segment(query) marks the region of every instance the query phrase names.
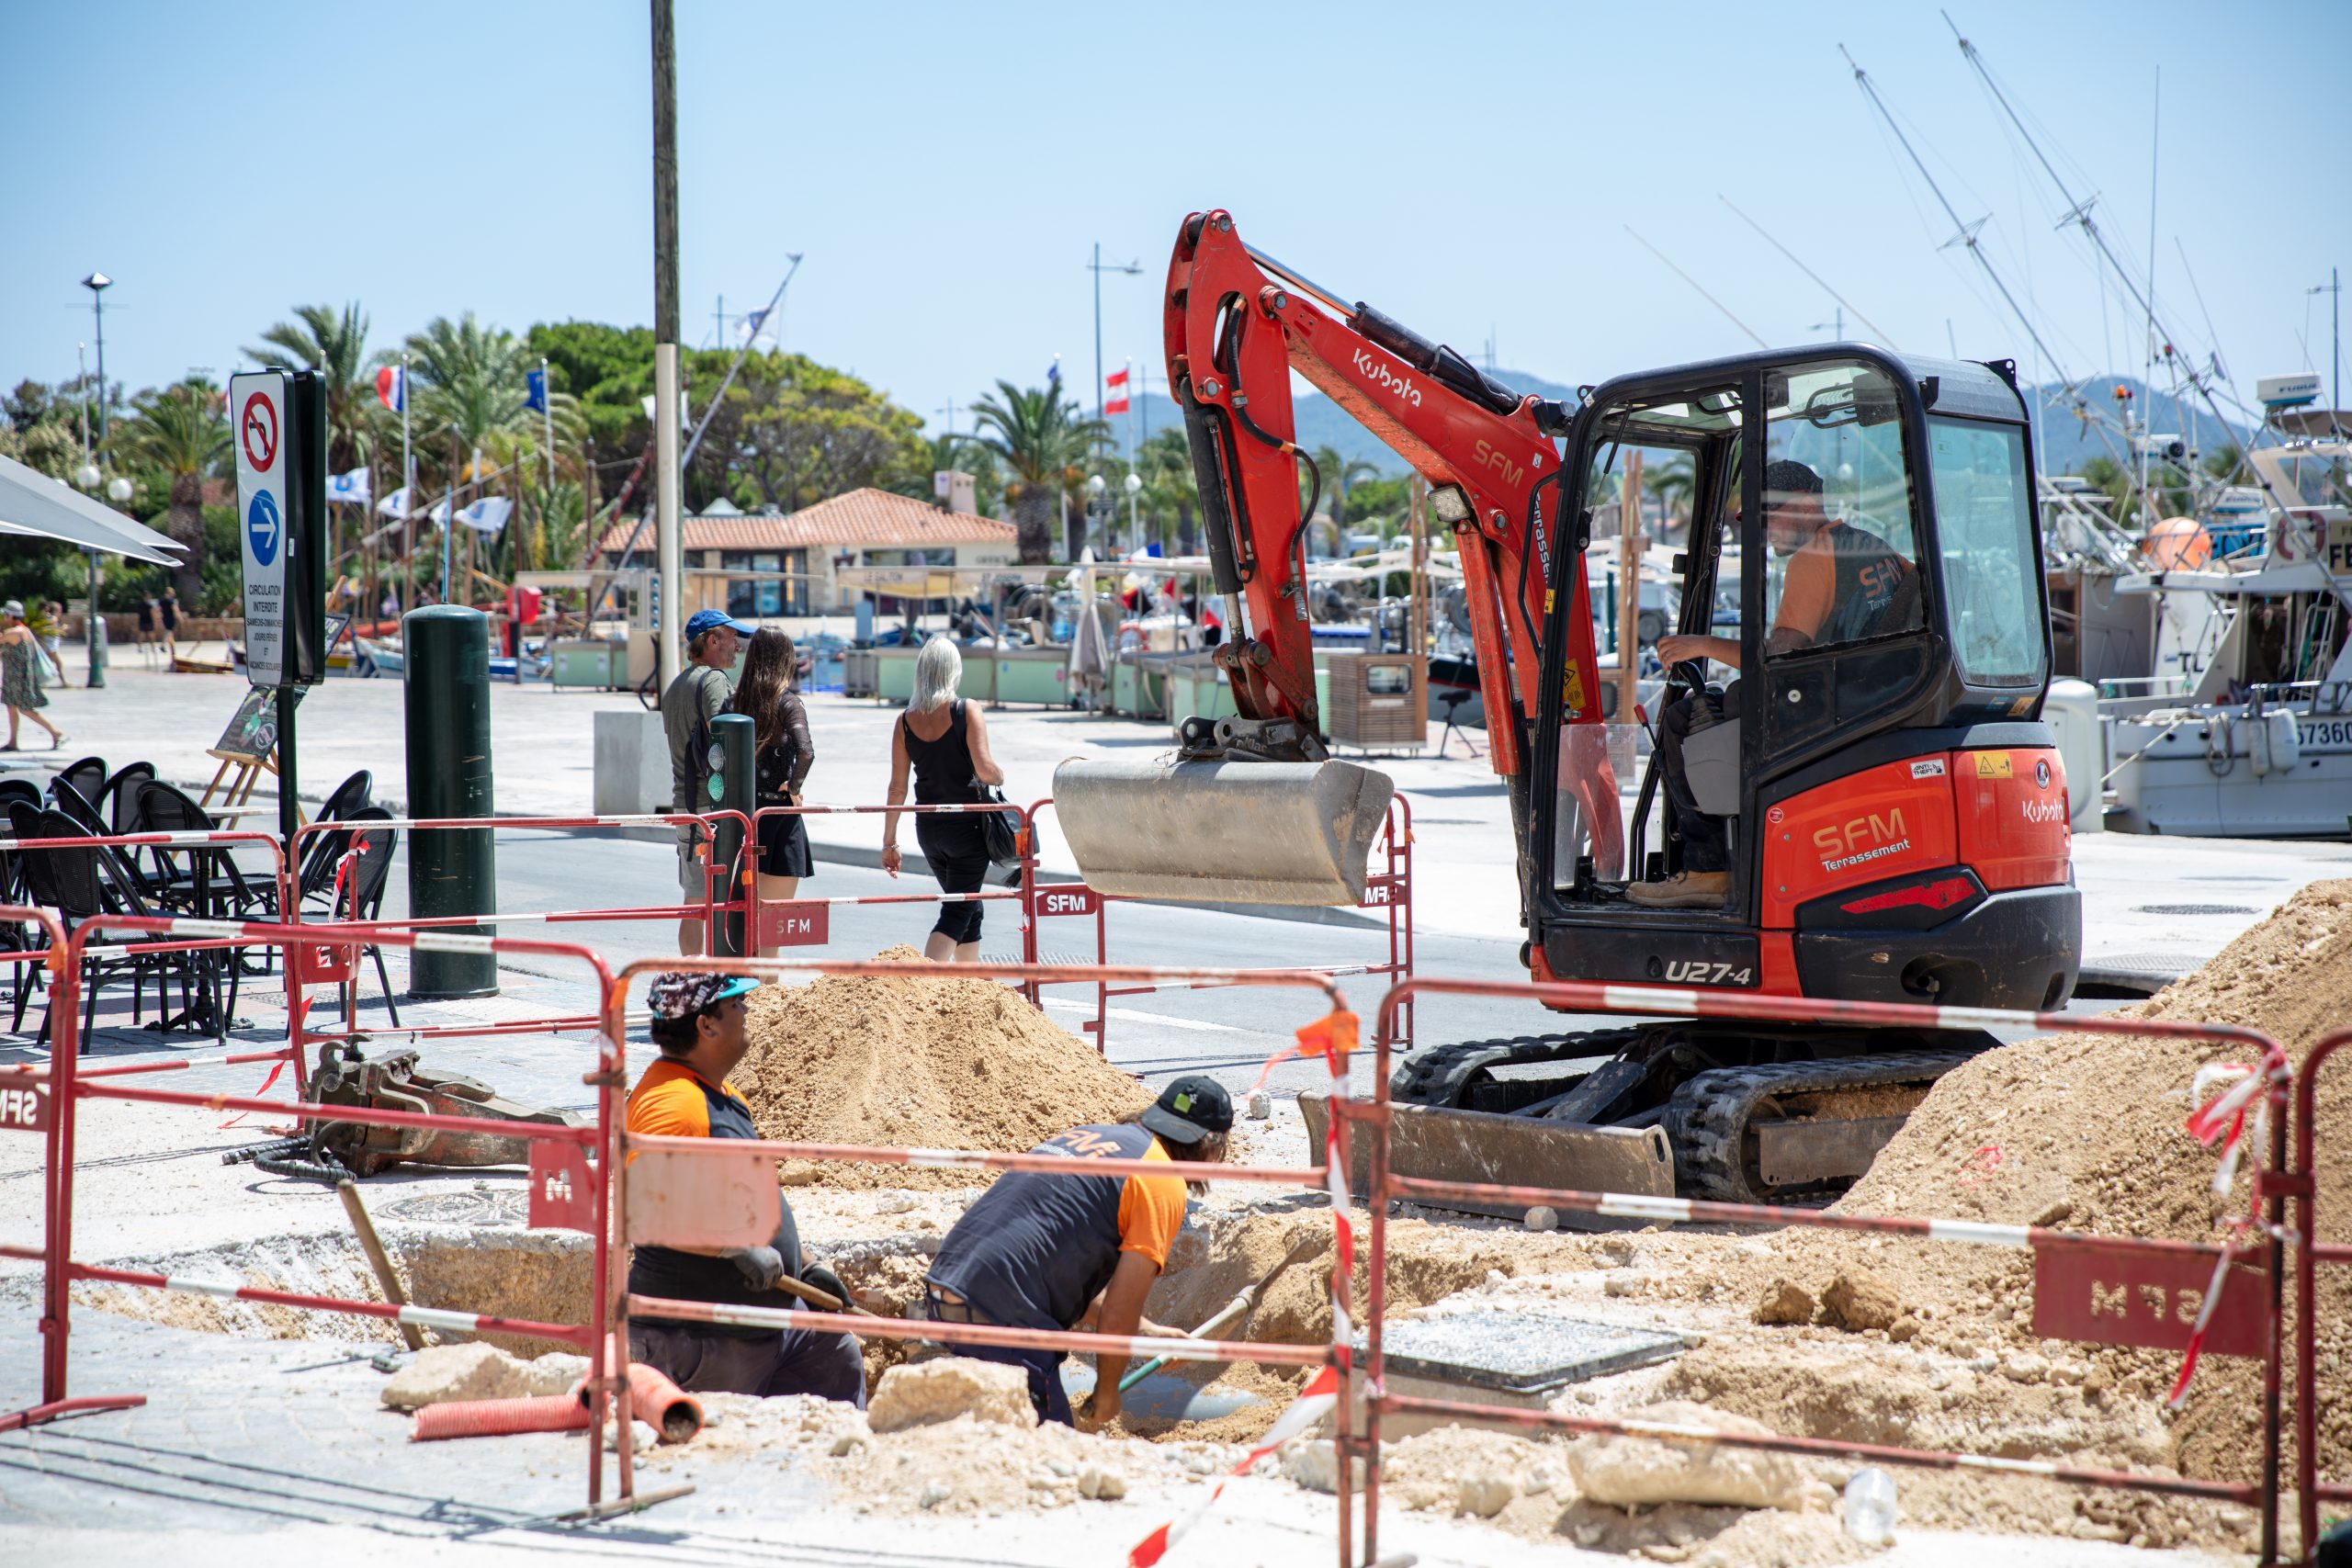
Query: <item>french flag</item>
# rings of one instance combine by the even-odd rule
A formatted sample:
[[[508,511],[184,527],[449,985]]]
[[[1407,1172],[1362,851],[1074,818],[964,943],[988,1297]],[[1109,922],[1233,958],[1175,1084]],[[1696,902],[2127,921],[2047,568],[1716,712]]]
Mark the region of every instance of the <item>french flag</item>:
[[[404,367],[388,367],[379,370],[376,379],[376,387],[380,402],[388,410],[395,412],[405,412],[406,375]]]

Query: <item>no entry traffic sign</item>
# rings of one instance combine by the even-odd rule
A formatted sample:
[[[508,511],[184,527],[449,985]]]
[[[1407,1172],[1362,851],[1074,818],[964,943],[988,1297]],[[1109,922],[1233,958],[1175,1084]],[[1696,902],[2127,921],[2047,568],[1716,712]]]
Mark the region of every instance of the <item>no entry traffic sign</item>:
[[[288,562],[294,551],[287,547],[286,520],[291,508],[282,440],[288,400],[288,377],[280,371],[240,374],[232,378],[230,404],[237,410],[237,486],[242,545],[245,654],[249,680],[255,687],[277,687],[288,683]]]
[[[275,468],[279,439],[281,402],[257,390],[245,399],[239,419],[240,440],[247,461],[256,470],[269,470]]]

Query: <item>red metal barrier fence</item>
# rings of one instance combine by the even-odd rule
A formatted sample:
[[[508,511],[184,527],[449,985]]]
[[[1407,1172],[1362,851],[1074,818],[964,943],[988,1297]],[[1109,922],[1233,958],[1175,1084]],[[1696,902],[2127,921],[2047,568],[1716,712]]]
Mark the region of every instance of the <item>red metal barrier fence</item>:
[[[181,1066],[181,1061],[82,1071],[77,1021],[70,1005],[58,1012],[48,1074],[49,1162],[44,1177],[44,1231],[42,1247],[0,1246],[0,1256],[39,1261],[44,1269],[42,1386],[40,1403],[0,1417],[0,1431],[42,1423],[76,1411],[141,1404],[138,1394],[73,1398],[68,1387],[71,1287],[80,1281],[110,1283],[384,1319],[455,1333],[514,1333],[573,1345],[591,1359],[588,1499],[593,1510],[602,1502],[601,1426],[611,1386],[605,1359],[610,1228],[606,1206],[614,1189],[590,1164],[614,1146],[619,1057],[609,1049],[591,1080],[597,1089],[596,1120],[589,1125],[500,1122],[501,1134],[529,1140],[533,1150],[532,1223],[586,1230],[594,1239],[591,1320],[582,1325],[551,1324],[446,1309],[366,1302],[81,1263],[72,1258],[75,1131],[81,1101],[97,1100],[291,1115],[297,1119],[424,1130],[479,1132],[484,1122],[473,1118],[136,1088],[86,1079]],[[325,935],[418,949],[571,958],[587,964],[601,996],[609,986],[609,970],[596,953],[576,944],[356,925],[304,928],[273,923],[107,916],[85,923],[66,938],[55,921],[37,910],[0,909],[0,919],[40,919],[51,934],[57,987],[71,1000],[90,940],[99,933],[135,932],[221,946],[292,945]],[[570,1202],[542,1203],[542,1170],[578,1179]],[[542,1146],[570,1154],[554,1161],[542,1157]]]
[[[2009,1027],[2060,1032],[2168,1037],[2247,1046],[2259,1063],[2284,1062],[2277,1042],[2251,1028],[2138,1018],[1814,999],[1798,1000],[1577,982],[1503,983],[1419,978],[1404,982],[1384,997],[1375,1024],[1374,1101],[1333,1111],[1369,1127],[1370,1246],[1364,1437],[1343,1450],[1339,1470],[1342,1499],[1349,1486],[1348,1450],[1365,1461],[1364,1562],[1377,1559],[1380,1423],[1384,1415],[1413,1415],[1447,1420],[1496,1422],[1556,1431],[1610,1433],[1934,1468],[1986,1470],[2064,1483],[2225,1500],[2258,1509],[2264,1562],[2276,1560],[2279,1482],[2282,1238],[2276,1227],[2262,1245],[2227,1248],[2181,1241],[2113,1236],[1964,1221],[1851,1215],[1808,1209],[1400,1177],[1389,1170],[1389,1063],[1396,1008],[1417,993],[1519,997],[1569,1010],[1791,1021],[1835,1021],[1961,1031]],[[2042,1328],[2045,1291],[2096,1289],[2097,1273],[2072,1264],[2115,1259],[2196,1302],[2210,1283],[2247,1272],[2239,1260],[2257,1260],[2269,1286],[2251,1343],[2233,1347],[2264,1361],[2266,1450],[2260,1483],[2238,1483],[1843,1440],[1764,1436],[1393,1395],[1385,1393],[1384,1333],[1387,1204],[1393,1199],[1452,1200],[1557,1208],[1652,1222],[1765,1224],[1915,1235],[1928,1240],[2024,1248],[2035,1256],[2037,1328]],[[2278,1212],[2287,1084],[2275,1079],[2265,1087],[2274,1104],[2272,1170],[2256,1172],[2256,1194]],[[2161,1336],[2177,1314],[2167,1311],[2106,1343],[2167,1346]],[[2198,1342],[2176,1334],[2168,1346],[2193,1352]],[[2082,1337],[2079,1329],[2045,1337]]]
[[[2320,1071],[2338,1051],[2352,1045],[2352,1027],[2332,1032],[2315,1043],[2301,1064],[2294,1087],[2293,1163],[2278,1191],[2294,1200],[2293,1235],[2297,1238],[2295,1360],[2297,1438],[2295,1475],[2303,1555],[2312,1557],[2320,1532],[2320,1504],[2352,1502],[2352,1486],[2324,1482],[2320,1476],[2317,1316],[2317,1266],[2352,1264],[2352,1245],[2321,1242],[2316,1226],[2316,1081]]]
[[[294,838],[296,875],[304,863],[303,841],[333,834],[348,836],[381,831],[533,830],[555,833],[648,827],[685,828],[708,840],[720,822],[731,821],[749,835],[751,820],[739,811],[716,810],[699,815],[653,813],[562,818],[505,817],[316,821],[300,828]],[[527,922],[553,924],[700,919],[707,930],[714,918],[739,909],[728,893],[736,874],[705,858],[703,902],[583,909],[514,911],[383,919],[372,922],[372,930],[467,931]],[[545,1032],[578,1032],[596,1029],[602,1020],[594,1013],[487,1022],[366,1030],[313,1031],[322,1039],[396,1033],[422,1038]],[[304,984],[342,981],[356,964],[358,943],[306,943],[312,957],[304,964]],[[288,923],[305,925],[299,897],[281,904]]]
[[[1335,1245],[1343,1262],[1349,1255],[1344,1195],[1332,1173],[1346,1170],[1344,1120],[1334,1119],[1324,1167],[1283,1168],[1070,1157],[1057,1156],[773,1141],[643,1136],[619,1128],[605,1168],[618,1242],[659,1241],[674,1233],[653,1234],[634,1217],[628,1195],[629,1166],[639,1155],[655,1154],[751,1165],[753,1188],[774,1189],[774,1162],[783,1158],[850,1161],[919,1168],[1032,1172],[1061,1177],[1166,1177],[1300,1187],[1331,1191],[1337,1203]],[[714,1304],[632,1295],[616,1280],[609,1317],[615,1365],[627,1372],[628,1315],[635,1311],[673,1319],[896,1338],[1201,1360],[1252,1359],[1280,1365],[1328,1367],[1343,1378],[1353,1358],[1349,1296],[1351,1270],[1342,1265],[1333,1272],[1334,1329],[1330,1346],[1314,1347],[1024,1329],[989,1325]],[[1101,984],[1193,983],[1310,989],[1321,993],[1329,1007],[1323,1027],[1345,1036],[1328,1055],[1334,1106],[1347,1104],[1346,1043],[1356,1023],[1332,978],[1314,971],[1185,969],[1140,966],[1062,967],[979,963],[955,964],[952,978],[1035,983],[1071,979]],[[704,959],[687,961],[696,970],[771,978],[791,974],[907,977],[909,965],[875,962]],[[619,1063],[628,986],[637,976],[679,967],[677,961],[644,960],[627,964],[607,988],[605,1030]],[[622,1495],[630,1495],[630,1396],[626,1374],[616,1380]],[[697,1234],[690,1241],[700,1246],[765,1244],[768,1235],[749,1230],[737,1236]],[[1343,1493],[1339,1522],[1340,1562],[1350,1557],[1350,1527]],[[1332,1412],[1343,1435],[1350,1423],[1345,1398],[1337,1398]],[[1159,1531],[1162,1548],[1188,1520]]]
[[[1344,1048],[1329,1051],[1333,1113],[1322,1167],[1204,1167],[1182,1174],[1218,1180],[1335,1189],[1344,1178],[1351,1123],[1368,1128],[1371,1224],[1363,1435],[1355,1436],[1345,1393],[1335,1403],[1340,1562],[1354,1561],[1351,1459],[1364,1462],[1363,1562],[1377,1561],[1381,1418],[1394,1414],[1726,1445],[1929,1468],[1981,1470],[2064,1483],[2229,1501],[2259,1510],[2264,1561],[2278,1559],[2285,1242],[2297,1239],[2297,1485],[2305,1555],[2314,1547],[2320,1503],[2352,1500],[2352,1488],[2321,1483],[2317,1457],[2316,1265],[2352,1263],[2352,1247],[2314,1241],[2312,1076],[2352,1035],[2345,1030],[2314,1047],[2290,1099],[2283,1069],[2261,1086],[2272,1111],[2269,1168],[2255,1172],[2255,1193],[2272,1221],[2260,1243],[2229,1247],[1967,1221],[1843,1214],[1816,1210],[1400,1177],[1388,1168],[1389,1063],[1403,1010],[1421,995],[1513,996],[1572,1010],[1772,1021],[1820,1021],[1973,1031],[2012,1026],[2054,1032],[2156,1036],[2245,1046],[2264,1062],[2284,1063],[2276,1043],[2253,1029],[2146,1019],[1775,998],[1571,982],[1539,985],[1412,978],[1389,988],[1378,1010],[1373,1103],[1349,1100]],[[52,946],[15,961],[50,961],[62,999],[60,1046],[48,1069],[0,1068],[0,1093],[45,1083],[50,1161],[42,1247],[0,1247],[0,1254],[45,1265],[42,1402],[0,1420],[2,1430],[68,1413],[141,1402],[137,1395],[72,1399],[65,1384],[69,1285],[79,1280],[179,1290],[423,1324],[446,1330],[525,1333],[582,1346],[591,1353],[598,1411],[591,1428],[591,1509],[631,1506],[626,1326],[631,1309],[762,1326],[1052,1348],[1353,1369],[1348,1267],[1333,1269],[1334,1342],[1329,1347],[1285,1347],[1034,1331],[631,1298],[610,1267],[614,1244],[628,1244],[626,1156],[642,1153],[771,1162],[782,1157],[1073,1175],[1170,1175],[1158,1162],[1070,1161],[1036,1156],[793,1143],[633,1138],[621,1124],[628,988],[637,975],[681,966],[763,976],[795,974],[906,976],[904,965],[822,960],[662,959],[634,962],[614,977],[594,953],[579,945],[377,926],[107,919],[64,936],[40,910],[0,908],[0,919],[40,921]],[[586,1325],[548,1325],[239,1287],[74,1262],[71,1256],[74,1122],[80,1100],[100,1099],[294,1114],[379,1125],[478,1130],[471,1120],[128,1088],[96,1079],[182,1066],[180,1062],[77,1070],[74,1002],[81,959],[99,931],[133,931],[199,946],[379,942],[410,948],[576,956],[592,965],[603,998],[595,1128],[508,1127],[534,1140],[534,1210],[544,1176],[572,1187],[562,1223],[595,1235],[595,1298]],[[2036,1323],[2069,1321],[2043,1337],[2086,1337],[2059,1292],[2091,1296],[2105,1271],[2163,1289],[2168,1308],[2107,1342],[2184,1348],[2177,1305],[2203,1298],[2210,1280],[2228,1282],[2208,1351],[2263,1360],[2266,1448],[2261,1482],[2244,1483],[1958,1452],[1528,1411],[1388,1394],[1384,1348],[1387,1202],[1396,1199],[1541,1204],[1634,1220],[1803,1226],[2025,1249],[2035,1258]],[[979,964],[956,966],[955,977],[1109,986],[1216,985],[1293,987],[1320,991],[1350,1040],[1354,1027],[1332,976],[1321,972]],[[621,1501],[605,1505],[595,1449],[605,1397],[616,1401]],[[1343,1265],[1349,1233],[1344,1192],[1331,1192]],[[2297,1201],[2296,1228],[2281,1224],[2288,1196]],[[269,1059],[277,1050],[219,1060]]]

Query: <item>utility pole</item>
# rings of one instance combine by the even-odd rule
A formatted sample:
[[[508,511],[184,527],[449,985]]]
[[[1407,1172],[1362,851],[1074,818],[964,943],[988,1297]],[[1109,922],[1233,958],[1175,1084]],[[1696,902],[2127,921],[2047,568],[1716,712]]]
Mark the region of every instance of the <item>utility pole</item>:
[[[1093,275],[1094,335],[1094,367],[1098,422],[1104,418],[1104,386],[1102,378],[1101,280],[1102,273],[1108,271],[1137,276],[1142,270],[1138,260],[1123,265],[1115,264],[1106,266],[1101,262],[1101,247],[1098,241],[1094,245],[1089,269]]]
[[[655,396],[654,424],[658,590],[657,682],[663,691],[683,669],[683,552],[680,528],[679,413],[679,271],[677,207],[676,99],[673,0],[651,0],[653,141]]]

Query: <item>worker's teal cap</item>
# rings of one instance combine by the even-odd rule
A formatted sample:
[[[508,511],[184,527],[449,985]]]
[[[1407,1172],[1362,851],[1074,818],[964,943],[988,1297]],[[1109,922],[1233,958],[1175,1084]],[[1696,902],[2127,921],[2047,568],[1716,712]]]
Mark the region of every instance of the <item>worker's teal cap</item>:
[[[755,978],[703,972],[672,972],[658,976],[650,988],[649,1002],[654,1017],[672,1020],[688,1019],[724,1000],[750,994],[760,984]]]

